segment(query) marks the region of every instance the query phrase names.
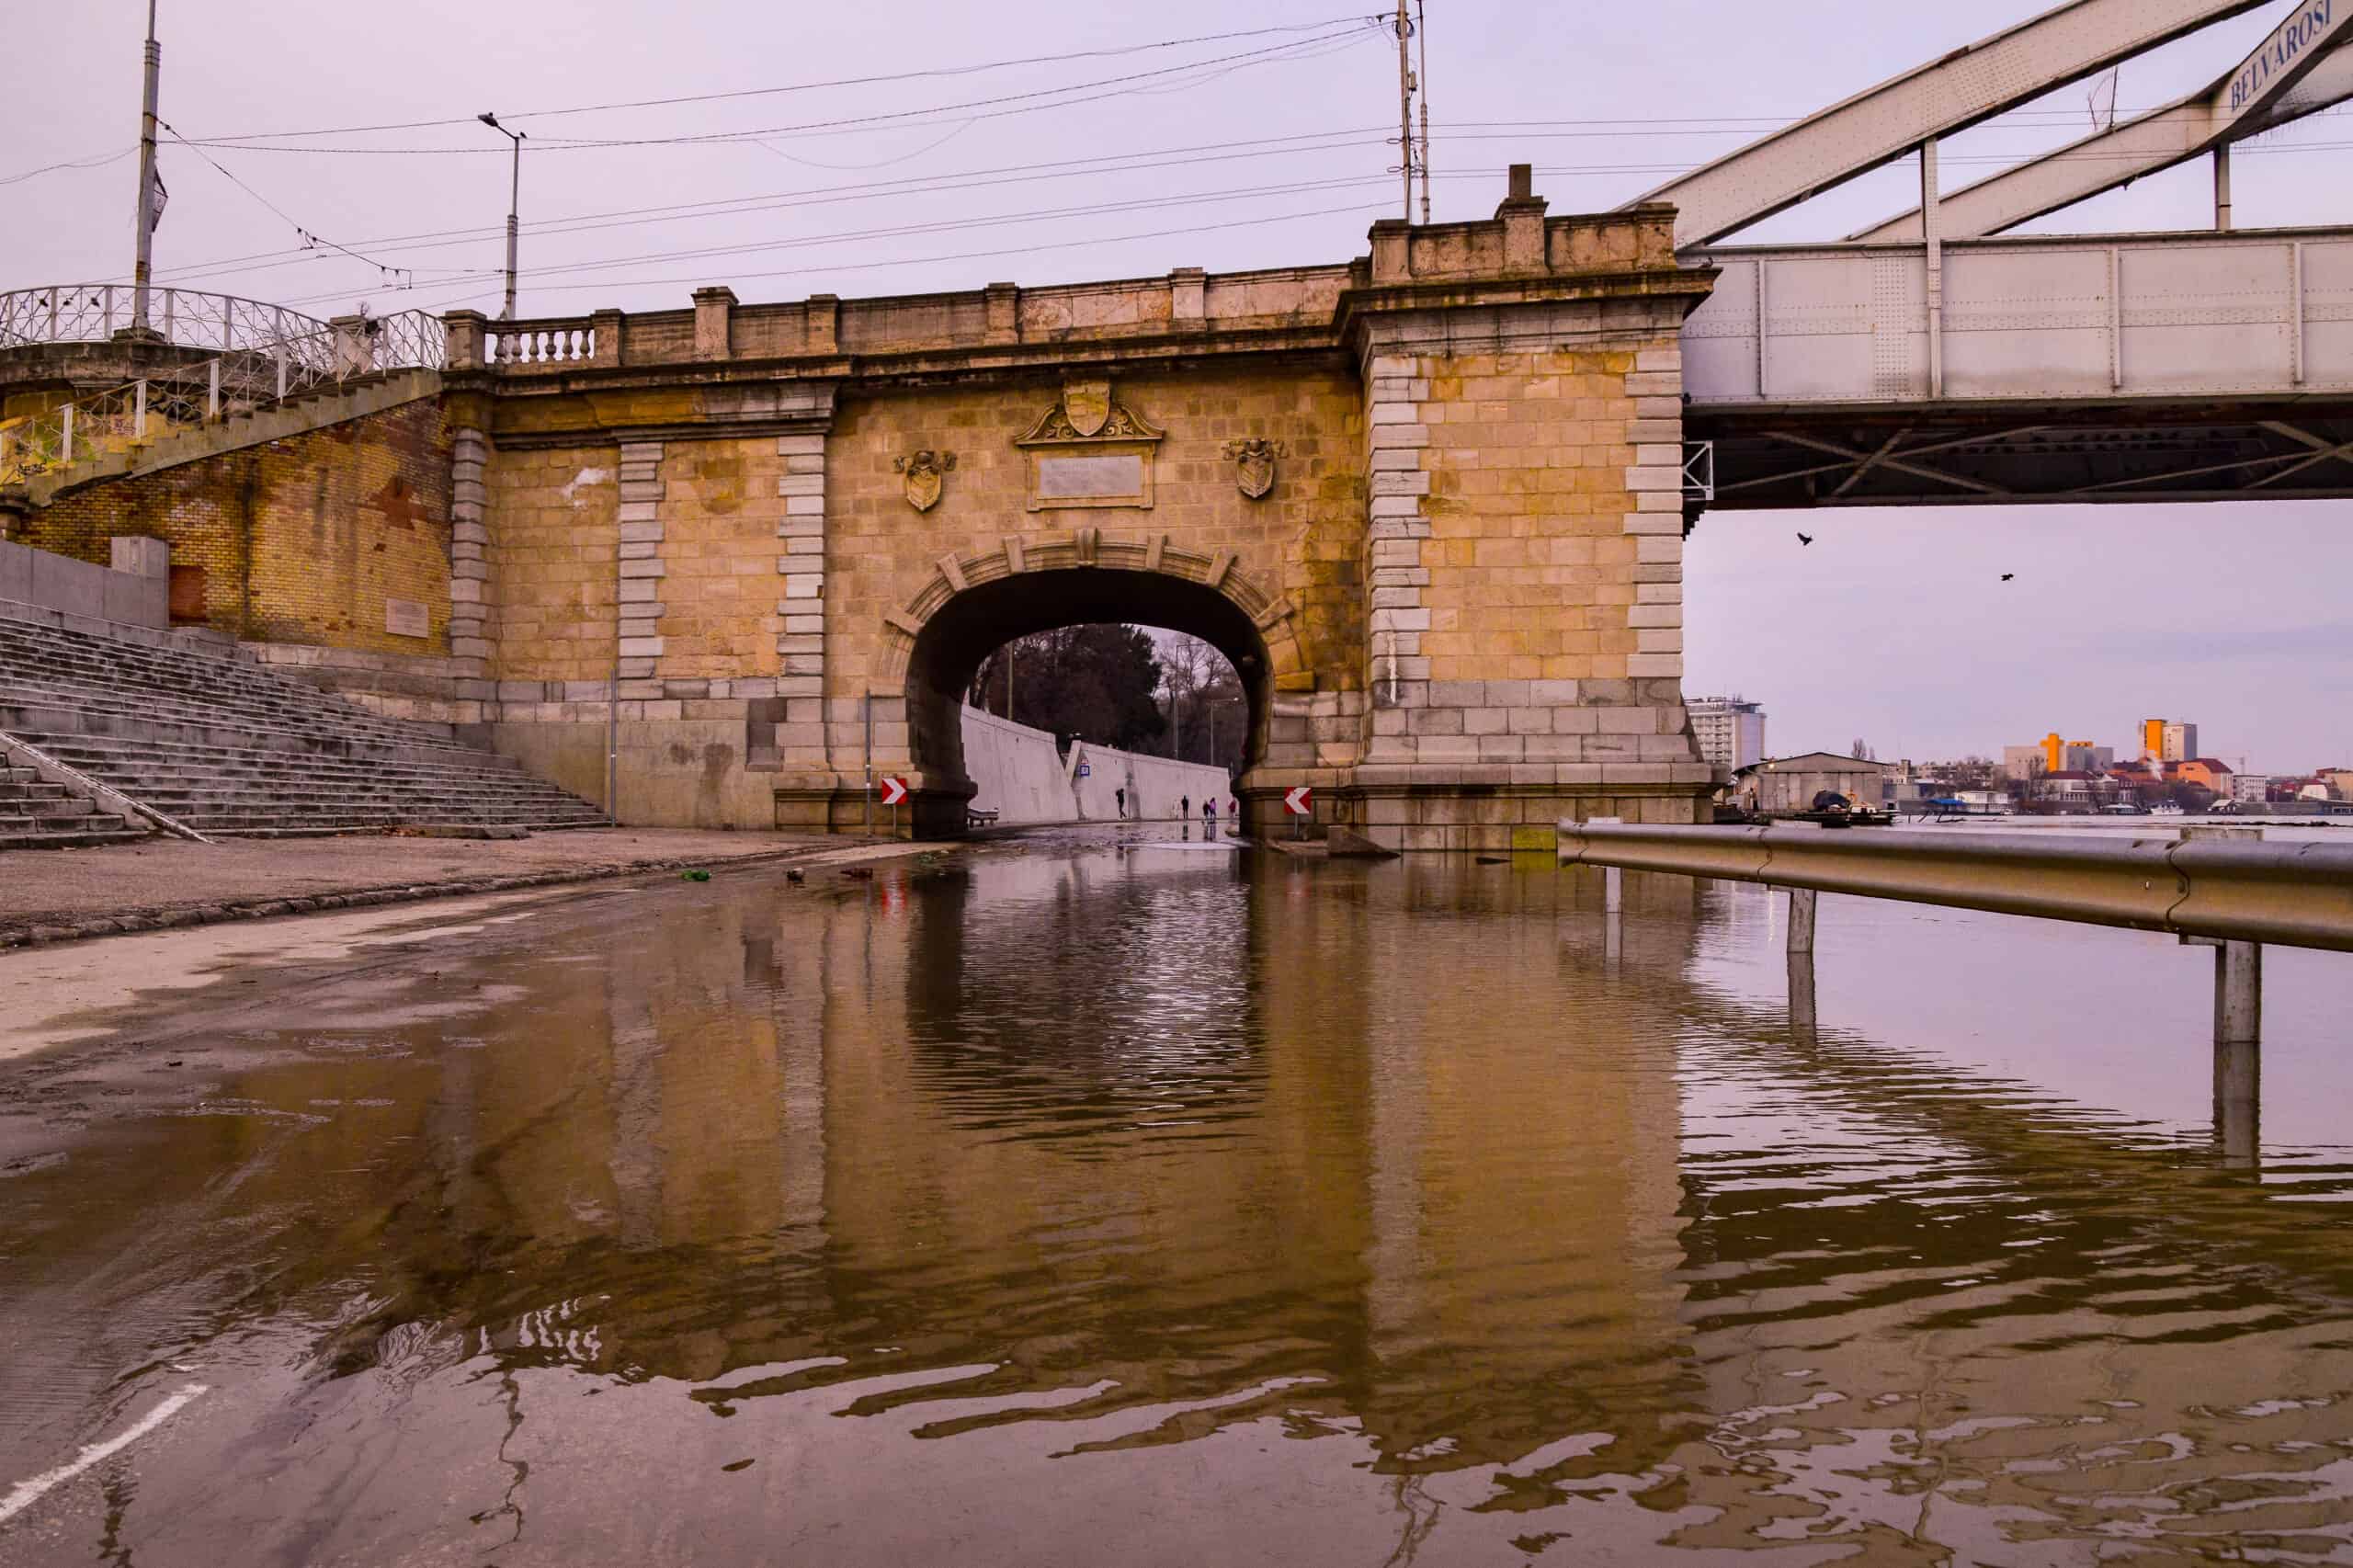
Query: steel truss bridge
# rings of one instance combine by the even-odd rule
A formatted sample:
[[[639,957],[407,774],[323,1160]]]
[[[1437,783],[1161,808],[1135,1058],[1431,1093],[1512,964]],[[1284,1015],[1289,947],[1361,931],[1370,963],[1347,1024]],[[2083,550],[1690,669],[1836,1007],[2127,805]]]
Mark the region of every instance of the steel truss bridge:
[[[2353,494],[2353,228],[2236,231],[2232,222],[2229,161],[2234,145],[2353,97],[2353,0],[2297,0],[2257,50],[2202,91],[1956,191],[1940,189],[1938,147],[1943,139],[2187,34],[2278,0],[2075,0],[1844,102],[1672,182],[1642,199],[1676,205],[1678,247],[1688,263],[1719,269],[1716,290],[1684,330],[1688,437],[1711,445],[1712,506],[1747,508],[2340,497]],[[2016,226],[2196,157],[2213,163],[2216,215],[2211,232],[2009,237]],[[1751,246],[1722,244],[1726,235],[1900,158],[1917,161],[1920,205],[1834,244]]]

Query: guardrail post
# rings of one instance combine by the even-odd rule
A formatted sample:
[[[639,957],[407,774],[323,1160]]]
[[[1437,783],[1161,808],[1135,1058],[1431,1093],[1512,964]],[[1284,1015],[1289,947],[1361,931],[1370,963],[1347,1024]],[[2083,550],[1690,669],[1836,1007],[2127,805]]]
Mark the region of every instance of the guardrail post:
[[[2259,1153],[2260,1076],[2261,946],[2256,943],[2227,941],[2216,944],[2215,1031],[2213,1087],[2215,1126],[2227,1165],[2251,1167]]]
[[[1789,890],[1788,926],[1788,951],[1792,954],[1812,954],[1814,950],[1818,892],[1813,890],[1793,888]]]
[[[289,365],[285,347],[282,341],[275,347],[276,376],[275,400],[282,403],[286,398]]]
[[[1818,1043],[1818,1022],[1816,1002],[1815,967],[1811,948],[1803,950],[1792,949],[1786,956],[1790,1028],[1793,1043],[1810,1047]]]
[[[2262,945],[2254,942],[2192,938],[2197,944],[2213,947],[2215,969],[2213,1016],[2213,1114],[2217,1138],[2227,1165],[2251,1167],[2259,1154]],[[2183,840],[2264,836],[2261,828],[2234,826],[2192,826],[2182,829]]]
[[[221,415],[221,389],[222,361],[217,358],[208,363],[208,382],[207,418],[209,422],[217,421]]]
[[[70,464],[73,460],[74,427],[74,408],[70,403],[63,407],[63,426],[61,454],[61,462]]]
[[[134,385],[134,404],[133,433],[135,440],[144,440],[146,433],[148,381],[142,379]]]

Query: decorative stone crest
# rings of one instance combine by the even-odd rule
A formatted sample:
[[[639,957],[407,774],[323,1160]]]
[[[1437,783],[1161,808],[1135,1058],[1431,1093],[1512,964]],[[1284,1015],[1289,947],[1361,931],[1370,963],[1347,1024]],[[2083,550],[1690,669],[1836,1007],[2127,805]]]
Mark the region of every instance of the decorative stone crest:
[[[1065,383],[1063,405],[1064,414],[1076,435],[1089,438],[1102,435],[1113,411],[1109,380],[1094,380]]]
[[[944,488],[944,473],[955,468],[957,460],[954,452],[925,449],[894,460],[894,469],[904,476],[904,494],[908,504],[920,513],[928,511],[940,500]]]
[[[1114,399],[1109,381],[1066,382],[1062,398],[1016,446],[1026,451],[1029,512],[1065,508],[1152,507],[1154,497],[1154,457],[1164,434]]]
[[[1243,495],[1253,500],[1264,498],[1272,490],[1277,472],[1277,460],[1288,453],[1282,441],[1256,438],[1227,442],[1223,449],[1224,458],[1237,464],[1237,482]]]

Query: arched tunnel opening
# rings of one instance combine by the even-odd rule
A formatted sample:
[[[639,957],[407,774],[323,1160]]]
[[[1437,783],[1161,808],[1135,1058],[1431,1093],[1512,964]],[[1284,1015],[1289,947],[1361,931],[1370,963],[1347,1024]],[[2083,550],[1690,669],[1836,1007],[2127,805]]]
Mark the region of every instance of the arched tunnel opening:
[[[925,799],[918,813],[918,827],[927,835],[958,830],[975,789],[963,755],[962,711],[985,665],[1010,642],[1063,628],[1104,624],[1155,629],[1198,639],[1230,665],[1244,709],[1238,720],[1227,717],[1222,733],[1229,749],[1215,760],[1237,776],[1256,763],[1267,731],[1271,667],[1268,650],[1249,616],[1227,596],[1205,585],[1162,574],[1097,568],[1026,573],[976,585],[955,596],[926,620],[910,655],[905,682],[910,754]],[[1182,722],[1211,723],[1200,708],[1180,708],[1175,716]]]

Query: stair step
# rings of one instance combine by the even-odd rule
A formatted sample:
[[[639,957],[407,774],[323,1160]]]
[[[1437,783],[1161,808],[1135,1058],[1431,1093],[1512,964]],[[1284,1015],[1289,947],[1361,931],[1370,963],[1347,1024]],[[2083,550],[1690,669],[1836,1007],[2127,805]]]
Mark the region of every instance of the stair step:
[[[258,665],[0,618],[0,725],[89,777],[203,832],[252,836],[380,831],[404,825],[512,824],[535,828],[585,827],[608,821],[596,806],[531,775],[511,759],[460,744],[449,725],[385,717]],[[85,827],[109,821],[69,788],[40,781],[27,769],[0,769],[0,823],[44,821]]]

